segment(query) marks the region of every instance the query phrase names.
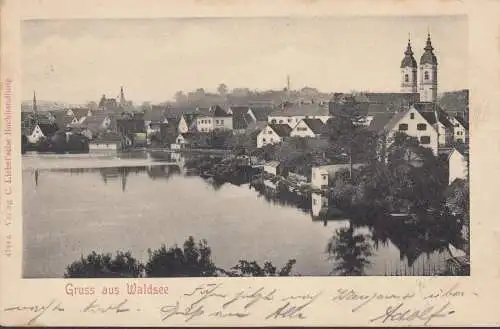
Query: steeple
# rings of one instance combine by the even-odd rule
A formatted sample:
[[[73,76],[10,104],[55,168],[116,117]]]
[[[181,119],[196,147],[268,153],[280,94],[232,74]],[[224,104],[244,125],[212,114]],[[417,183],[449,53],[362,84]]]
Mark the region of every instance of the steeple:
[[[433,51],[434,47],[432,45],[430,33],[428,33],[427,42],[426,40],[426,45],[424,48],[424,52],[421,57],[420,61],[420,65],[426,64],[437,65],[437,59]]]
[[[405,55],[402,61],[400,66],[401,72],[401,92],[406,93],[417,93],[417,62],[412,54],[414,54],[412,50],[410,36],[408,38],[408,43],[406,49],[404,53]]]
[[[413,55],[414,55],[413,50],[412,52],[411,41],[409,37],[407,47],[404,53],[406,55],[405,56],[401,62],[401,68],[407,67],[416,68],[417,68],[417,63]]]
[[[33,94],[33,98],[32,109],[34,113],[37,113],[37,104],[36,97],[36,93],[34,90]]]
[[[123,86],[121,86],[120,91],[120,98],[119,103],[120,101],[120,106],[123,107],[125,106],[125,98],[124,93]]]
[[[424,48],[424,52],[420,59],[420,100],[424,102],[437,102],[438,77],[438,63],[437,58],[434,53],[434,48],[432,45],[430,33],[429,31],[428,34],[426,44]]]

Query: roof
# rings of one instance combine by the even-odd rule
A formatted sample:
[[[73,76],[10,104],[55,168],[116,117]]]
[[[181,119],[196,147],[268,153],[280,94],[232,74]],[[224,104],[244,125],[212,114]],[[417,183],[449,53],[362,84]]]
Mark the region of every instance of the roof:
[[[418,102],[413,105],[418,112],[432,125],[437,123],[437,120],[448,128],[453,128],[453,124],[450,121],[447,114],[442,109],[438,104],[425,102]],[[437,118],[436,116],[437,113]]]
[[[91,130],[96,130],[100,128],[107,115],[103,114],[105,115],[94,115],[85,117],[84,121],[81,124],[82,126],[87,128]]]
[[[38,125],[42,131],[42,133],[46,136],[50,136],[52,135],[59,130],[56,124],[54,123],[38,123]],[[35,128],[34,126],[33,129]]]
[[[89,109],[87,108],[71,108],[72,111],[76,118],[79,120],[83,117],[87,116]]]
[[[402,61],[400,67],[402,68],[409,67],[413,68],[417,68],[417,63],[414,57],[413,56],[413,51],[412,51],[410,42],[408,42],[407,48],[405,52],[405,56]]]
[[[327,130],[327,126],[319,119],[309,119],[307,118],[302,120],[313,132],[315,134],[324,134]]]
[[[428,37],[426,43],[426,47],[423,49],[425,50],[420,59],[420,65],[427,64],[437,65],[437,59],[433,51],[434,49],[431,43],[430,34],[428,34]]]
[[[147,121],[163,121],[166,116],[166,107],[160,107],[156,106],[144,112],[144,120]]]
[[[282,137],[286,137],[290,136],[290,133],[292,129],[288,124],[268,124],[269,127],[275,131],[278,136]]]
[[[454,117],[465,129],[469,129],[469,125],[467,121],[463,117],[459,116],[454,116]]]
[[[182,116],[186,122],[187,126],[189,127],[194,122],[196,118],[199,114],[197,113],[183,113]]]
[[[440,106],[447,112],[461,112],[463,113],[468,112],[469,106],[469,90],[457,90],[459,91],[444,92],[438,101]]]
[[[329,109],[319,105],[320,104],[293,104],[289,105],[285,105],[283,109],[277,109],[271,112],[268,116],[329,116]]]
[[[392,125],[394,121],[392,120],[395,115],[394,113],[374,113],[373,118],[368,127],[368,130],[373,131],[378,133],[382,133],[391,122]],[[398,120],[402,117],[399,113],[398,118]]]
[[[252,107],[251,110],[257,121],[266,121],[268,120],[268,116],[272,113],[273,109],[274,108],[268,107]]]
[[[278,161],[270,161],[265,163],[264,162],[264,166],[278,167],[280,164],[280,162]]]
[[[66,127],[72,123],[72,121],[74,118],[73,116],[69,116],[58,114],[55,117],[55,122],[59,129],[62,129]]]
[[[197,108],[196,112],[194,113],[199,113],[200,116],[221,117],[229,117],[232,115],[227,112],[219,105],[215,105],[208,108]]]

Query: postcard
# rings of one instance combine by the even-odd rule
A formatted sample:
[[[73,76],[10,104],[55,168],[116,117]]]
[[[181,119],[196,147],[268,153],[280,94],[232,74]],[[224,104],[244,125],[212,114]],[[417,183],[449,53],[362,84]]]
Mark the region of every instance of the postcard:
[[[2,325],[33,326],[452,326],[499,325],[499,176],[500,2],[488,1],[144,1],[4,0],[1,5],[1,226],[0,319]]]

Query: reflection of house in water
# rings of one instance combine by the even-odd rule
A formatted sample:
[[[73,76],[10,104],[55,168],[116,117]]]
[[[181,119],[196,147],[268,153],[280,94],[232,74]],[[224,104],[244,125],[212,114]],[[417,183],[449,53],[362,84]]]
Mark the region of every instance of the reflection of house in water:
[[[167,178],[167,179],[174,174],[178,174],[180,173],[180,169],[178,166],[174,165],[148,165],[146,169],[148,176],[152,179],[163,178]]]
[[[328,209],[328,198],[324,195],[321,193],[312,193],[311,196],[311,203],[312,203],[311,207],[312,217],[317,217],[321,215],[319,214],[325,213]]]
[[[110,167],[112,168],[102,168],[99,170],[102,178],[105,184],[110,180],[121,179],[122,191],[126,191],[127,177],[131,171],[135,169],[136,172],[138,172],[138,168],[115,167]]]
[[[38,186],[39,174],[38,168],[37,170],[35,170],[34,174],[35,186]]]

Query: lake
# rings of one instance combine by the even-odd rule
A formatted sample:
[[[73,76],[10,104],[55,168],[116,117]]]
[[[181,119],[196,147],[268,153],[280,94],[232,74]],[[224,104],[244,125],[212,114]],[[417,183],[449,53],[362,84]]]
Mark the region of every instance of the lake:
[[[147,262],[148,248],[155,249],[164,244],[168,246],[180,245],[191,235],[197,240],[205,239],[212,250],[213,261],[218,267],[229,269],[241,259],[256,260],[260,265],[269,260],[280,269],[291,258],[296,259],[293,274],[307,276],[335,275],[331,272],[339,263],[339,258],[332,259],[327,251],[328,242],[340,231],[353,235],[363,236],[363,243],[372,251],[365,256],[369,262],[363,268],[365,275],[383,275],[394,274],[423,275],[442,267],[449,254],[444,246],[449,243],[440,238],[439,243],[430,243],[423,233],[414,238],[415,232],[407,232],[411,237],[374,227],[354,225],[349,219],[341,218],[325,221],[314,220],[312,213],[316,201],[312,196],[310,209],[301,209],[291,204],[275,202],[246,184],[238,186],[227,183],[220,185],[199,177],[185,174],[181,156],[164,163],[156,161],[143,154],[118,156],[104,153],[77,155],[42,155],[28,154],[23,156],[23,276],[27,278],[51,278],[63,276],[67,265],[92,251],[102,252],[131,251],[136,258]]]

